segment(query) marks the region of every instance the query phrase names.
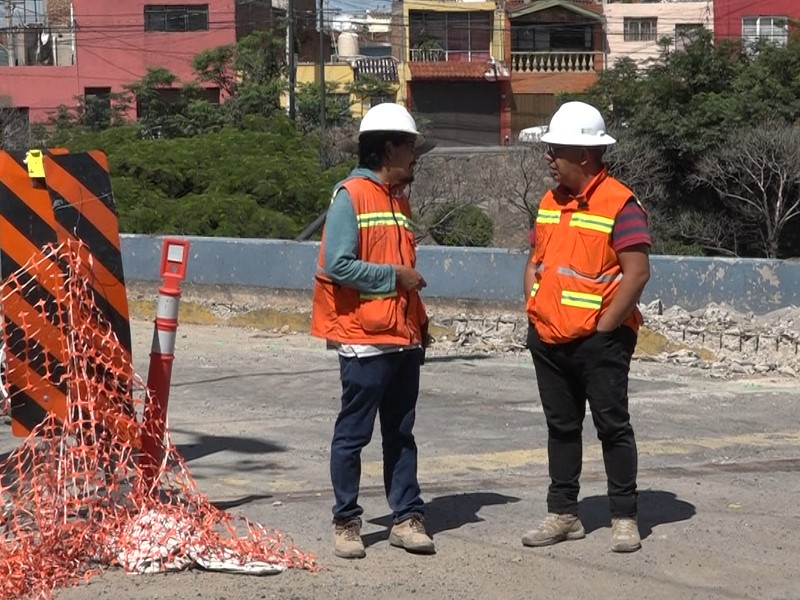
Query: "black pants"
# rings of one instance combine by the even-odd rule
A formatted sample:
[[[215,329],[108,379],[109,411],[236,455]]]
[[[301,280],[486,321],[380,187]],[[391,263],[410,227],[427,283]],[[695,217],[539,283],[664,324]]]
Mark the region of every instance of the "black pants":
[[[528,345],[532,355],[542,405],[548,428],[548,449],[550,484],[547,498],[548,512],[563,514],[577,514],[580,476],[582,464],[582,429],[587,399],[602,448],[612,517],[635,516],[637,511],[636,502],[637,450],[628,410],[628,377],[631,359],[636,343],[636,333],[624,326],[610,333],[599,333],[564,344],[545,344],[539,339],[533,326],[529,326]]]

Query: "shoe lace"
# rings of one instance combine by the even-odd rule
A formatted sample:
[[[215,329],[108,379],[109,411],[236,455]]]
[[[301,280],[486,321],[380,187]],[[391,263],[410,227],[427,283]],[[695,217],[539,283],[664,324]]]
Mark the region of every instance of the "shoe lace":
[[[563,528],[561,515],[557,514],[550,513],[543,519],[539,526],[539,529],[550,533],[554,533],[559,531]]]
[[[423,518],[416,516],[410,518],[409,522],[409,526],[412,532],[417,533],[427,534],[425,528]]]
[[[342,536],[347,541],[356,541],[360,539],[360,525],[356,522],[351,522],[339,526],[339,530]]]
[[[615,521],[615,534],[622,536],[632,536],[637,533],[636,521],[632,519],[619,519]]]

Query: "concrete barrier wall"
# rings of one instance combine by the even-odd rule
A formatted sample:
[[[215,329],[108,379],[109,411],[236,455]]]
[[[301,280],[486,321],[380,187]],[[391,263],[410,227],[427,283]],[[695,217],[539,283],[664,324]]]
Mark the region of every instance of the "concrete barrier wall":
[[[761,314],[790,305],[800,305],[800,262],[752,259],[715,259],[691,257],[653,256],[652,261],[652,276],[642,301],[659,299],[667,306],[677,304],[689,310],[700,308],[712,302],[727,304],[738,310]],[[311,289],[318,251],[318,243],[275,240],[189,237],[191,244],[187,281],[201,285],[233,285],[295,290]],[[429,283],[424,295],[433,297],[505,301],[521,301],[521,279],[527,253],[503,249],[481,249],[423,246],[418,249],[418,267]],[[157,281],[161,247],[161,237],[125,234],[121,239],[126,280],[131,281]]]

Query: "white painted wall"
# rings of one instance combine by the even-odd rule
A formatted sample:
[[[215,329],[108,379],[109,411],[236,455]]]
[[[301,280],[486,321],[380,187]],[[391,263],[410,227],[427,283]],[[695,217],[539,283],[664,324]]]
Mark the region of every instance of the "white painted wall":
[[[657,21],[656,40],[666,36],[675,37],[675,29],[677,24],[703,24],[708,30],[713,30],[713,0],[689,1],[677,1],[670,2],[631,4],[612,2],[604,2],[604,12],[607,22],[608,64],[609,68],[620,58],[626,56],[631,58],[641,65],[650,59],[658,58],[659,49],[656,41],[625,41],[625,31],[624,24],[625,18],[650,18],[655,17]]]

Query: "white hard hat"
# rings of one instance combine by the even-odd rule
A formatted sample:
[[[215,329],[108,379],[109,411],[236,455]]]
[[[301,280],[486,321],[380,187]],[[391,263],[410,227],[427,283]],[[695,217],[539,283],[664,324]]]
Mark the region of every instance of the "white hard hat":
[[[381,103],[369,109],[362,119],[359,128],[359,134],[370,132],[390,132],[407,133],[416,137],[415,147],[421,146],[425,140],[423,135],[419,133],[414,119],[403,105],[395,103]]]
[[[616,139],[606,133],[605,121],[599,111],[594,107],[583,102],[574,101],[563,104],[552,118],[547,133],[541,136],[541,141],[549,144],[584,147],[597,146],[607,146],[615,143]]]

